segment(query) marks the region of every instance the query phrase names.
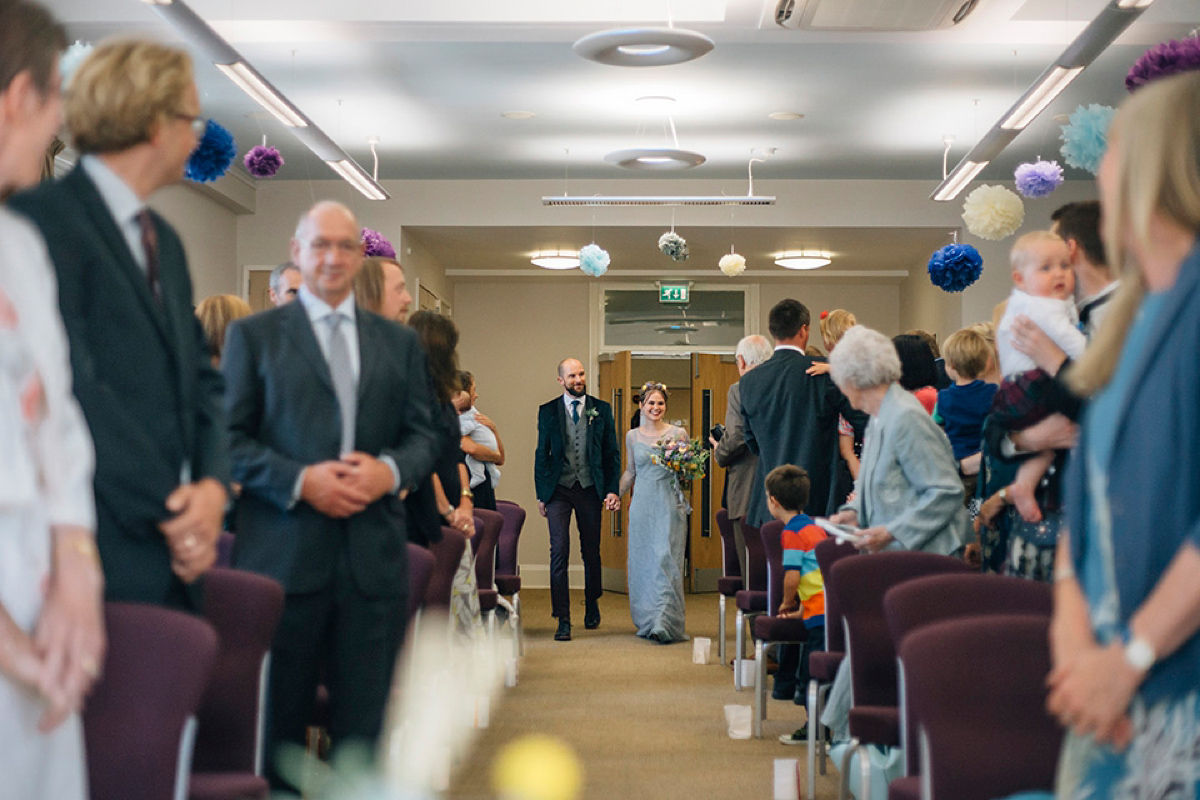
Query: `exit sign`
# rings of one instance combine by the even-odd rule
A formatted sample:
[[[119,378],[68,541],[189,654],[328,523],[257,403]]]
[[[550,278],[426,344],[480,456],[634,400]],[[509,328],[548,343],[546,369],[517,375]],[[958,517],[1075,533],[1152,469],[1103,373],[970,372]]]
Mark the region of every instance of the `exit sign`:
[[[659,289],[659,301],[663,304],[688,304],[690,301],[690,284],[674,285],[660,284]]]

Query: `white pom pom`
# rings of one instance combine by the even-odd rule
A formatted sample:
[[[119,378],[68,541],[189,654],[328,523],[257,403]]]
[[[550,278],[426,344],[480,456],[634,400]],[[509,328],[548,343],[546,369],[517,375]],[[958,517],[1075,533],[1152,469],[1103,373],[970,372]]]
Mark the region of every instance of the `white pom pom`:
[[[998,185],[984,185],[977,188],[968,195],[965,201],[962,216],[970,233],[981,238],[989,240],[1001,240],[1013,234],[1022,224],[1024,217],[1024,206],[1020,197],[1009,189]]]
[[[726,276],[733,277],[742,274],[745,270],[746,259],[739,254],[731,253],[723,256],[719,261],[719,268]]]

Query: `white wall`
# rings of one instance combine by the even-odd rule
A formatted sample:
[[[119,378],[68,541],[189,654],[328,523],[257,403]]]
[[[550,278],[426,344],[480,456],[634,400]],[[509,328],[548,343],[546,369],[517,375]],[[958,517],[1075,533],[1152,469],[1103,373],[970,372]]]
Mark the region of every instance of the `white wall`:
[[[172,224],[180,234],[188,259],[196,302],[212,294],[241,294],[241,284],[238,251],[237,218],[234,212],[186,185],[169,186],[152,196],[150,204]]]

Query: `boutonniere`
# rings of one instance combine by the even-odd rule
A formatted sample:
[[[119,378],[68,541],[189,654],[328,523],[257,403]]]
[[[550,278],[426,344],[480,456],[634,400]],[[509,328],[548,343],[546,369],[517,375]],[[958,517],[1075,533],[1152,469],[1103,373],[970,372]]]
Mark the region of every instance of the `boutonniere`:
[[[585,410],[584,414],[587,418],[588,424],[591,424],[592,420],[596,419],[599,415],[598,411],[595,407],[590,407]]]

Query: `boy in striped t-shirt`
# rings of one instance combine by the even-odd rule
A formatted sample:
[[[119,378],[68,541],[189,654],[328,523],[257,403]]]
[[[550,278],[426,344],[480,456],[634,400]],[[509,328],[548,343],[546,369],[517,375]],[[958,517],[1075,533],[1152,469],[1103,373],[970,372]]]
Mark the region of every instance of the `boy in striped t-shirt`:
[[[794,703],[803,705],[809,678],[808,662],[810,653],[824,649],[824,618],[825,606],[823,581],[815,555],[815,546],[828,535],[802,511],[808,500],[810,481],[805,470],[795,465],[782,465],[771,471],[765,479],[768,509],[774,518],[784,523],[782,535],[783,588],[779,616],[803,619],[807,630],[807,639],[802,645],[788,644],[780,646],[779,666],[772,695],[776,699],[792,698]],[[801,744],[807,741],[806,726],[792,734],[780,736],[780,741],[786,744]]]

